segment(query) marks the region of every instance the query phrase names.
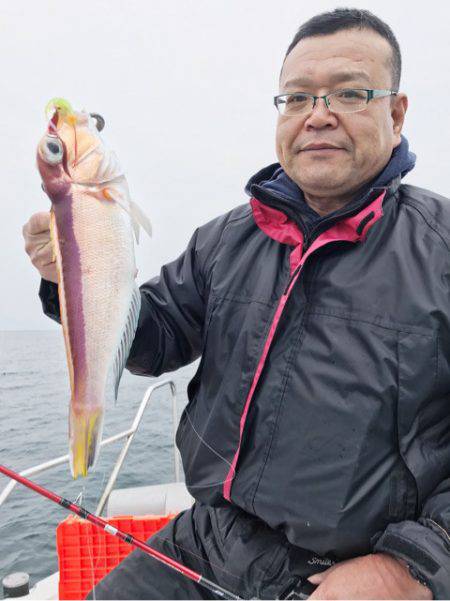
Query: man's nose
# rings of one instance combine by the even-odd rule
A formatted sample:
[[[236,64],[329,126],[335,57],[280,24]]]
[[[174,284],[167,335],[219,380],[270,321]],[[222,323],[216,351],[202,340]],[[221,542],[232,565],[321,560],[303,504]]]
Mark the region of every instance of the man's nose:
[[[328,126],[333,127],[337,126],[337,118],[335,114],[329,110],[327,106],[324,98],[318,98],[316,102],[314,107],[306,119],[304,124],[306,128],[320,128]]]

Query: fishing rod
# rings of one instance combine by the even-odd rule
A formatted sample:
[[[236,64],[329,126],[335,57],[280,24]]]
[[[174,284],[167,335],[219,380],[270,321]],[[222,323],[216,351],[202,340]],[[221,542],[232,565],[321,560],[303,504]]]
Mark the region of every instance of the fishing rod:
[[[88,521],[112,535],[133,546],[140,549],[160,562],[178,572],[189,579],[201,585],[221,598],[225,599],[238,600],[241,598],[196,572],[151,547],[143,541],[133,536],[110,525],[107,521],[96,515],[89,512],[83,507],[72,502],[37,484],[0,464],[0,472],[10,478],[15,480],[24,486],[54,502],[71,512]]]

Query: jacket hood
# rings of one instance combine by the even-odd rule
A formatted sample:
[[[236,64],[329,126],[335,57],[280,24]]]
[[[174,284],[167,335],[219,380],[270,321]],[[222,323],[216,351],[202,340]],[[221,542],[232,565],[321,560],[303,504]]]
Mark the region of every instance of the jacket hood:
[[[374,189],[387,188],[394,179],[398,178],[398,183],[410,171],[415,167],[416,155],[409,150],[408,140],[402,135],[400,144],[394,149],[389,161],[373,180],[364,186],[356,197],[346,205],[338,210],[324,216],[320,215],[309,206],[300,187],[287,175],[279,163],[272,164],[262,169],[251,178],[247,184],[245,190],[248,195],[272,207],[282,211],[291,219],[306,233],[325,219],[328,221],[333,218],[338,218],[343,214],[347,215],[360,210],[373,199],[372,193]]]

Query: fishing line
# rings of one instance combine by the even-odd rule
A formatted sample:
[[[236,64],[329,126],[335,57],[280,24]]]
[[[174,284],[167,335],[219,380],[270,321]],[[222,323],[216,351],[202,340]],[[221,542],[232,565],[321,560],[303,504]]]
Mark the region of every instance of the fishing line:
[[[91,523],[90,526],[92,534],[92,537],[88,536],[88,545],[89,555],[91,567],[91,576],[93,585],[91,590],[92,590],[93,601],[96,601],[96,596],[95,591],[96,585],[95,570],[97,569],[100,558],[100,553],[98,553],[97,559],[94,566],[94,556],[93,558],[94,552],[92,547],[91,549],[91,543],[93,546],[94,538],[94,527]],[[102,470],[102,481],[99,488],[103,491],[103,487],[105,480],[106,475],[105,470]],[[92,543],[90,542],[92,538]]]
[[[223,573],[226,574],[239,582],[243,581],[243,575],[239,576],[231,572],[220,565],[178,544],[156,532],[151,537],[167,542],[174,547],[175,547],[200,560],[204,565],[208,564],[214,567]],[[188,421],[197,437],[209,450],[230,467],[234,478],[235,472],[235,468],[230,462],[207,442],[196,429],[189,413],[186,407],[185,412]],[[228,479],[226,477],[224,480],[213,483],[201,485],[190,485],[190,488],[205,488],[222,485]],[[264,575],[266,574],[266,569],[253,567],[254,570]]]
[[[164,536],[160,532],[156,532],[150,537],[153,539],[157,539],[169,543],[170,546],[175,547],[200,561],[203,566],[211,566],[222,573],[232,578],[236,583],[242,583],[244,577],[233,573],[217,563],[208,559],[189,549],[175,542],[169,538]],[[91,542],[89,539],[89,546],[88,544],[91,567],[92,582],[95,583],[95,568],[96,570],[100,558],[98,556],[94,566],[93,548],[91,550]],[[208,444],[200,435],[196,430],[189,415],[188,414],[188,419],[191,424],[194,431],[206,446],[215,454],[229,465],[231,466],[231,464]],[[103,470],[103,479],[99,489],[103,489],[103,485],[105,480],[106,475]],[[92,590],[93,599],[95,600],[95,590],[96,584],[94,584]],[[264,574],[265,570],[256,568],[256,571]]]
[[[91,577],[93,597],[94,601],[96,599],[95,592],[95,569],[98,564],[99,557],[97,557],[97,562],[95,566],[94,565],[93,549],[91,547],[91,539],[93,539],[93,528],[91,524],[89,524],[90,532],[87,537],[88,556],[89,556],[91,571]],[[84,483],[83,488],[83,493],[86,488],[86,483]],[[91,535],[92,532],[92,537]],[[93,540],[92,543],[93,545]]]
[[[232,470],[232,478],[234,478],[236,472],[235,468],[230,461],[229,461],[209,444],[201,435],[196,429],[194,424],[191,419],[188,411],[186,406],[185,413],[186,417],[194,432],[198,438],[209,450],[226,464]],[[223,484],[229,480],[231,476],[227,475],[223,480],[213,483],[204,484],[200,485],[188,485],[192,488],[208,488],[214,486],[219,486]]]
[[[216,563],[206,559],[194,552],[189,550],[182,546],[163,536],[157,532],[151,537],[167,542],[171,545],[195,557],[205,564],[208,564],[214,567],[236,580],[240,582],[243,580],[243,575],[239,576],[232,573]],[[185,409],[185,414],[192,429],[198,438],[209,450],[226,464],[231,469],[233,479],[236,472],[235,468],[230,461],[229,461],[208,443],[197,430],[191,418],[187,406]],[[231,477],[227,476],[224,480],[219,481],[215,483],[211,483],[202,485],[190,485],[190,488],[207,488],[213,486],[218,486],[223,484]],[[253,566],[254,570],[264,575],[266,574],[266,569],[258,568]]]
[[[88,522],[90,530],[87,536],[87,543],[88,555],[90,564],[92,588],[92,592],[94,601],[96,600],[95,591],[96,584],[95,571],[101,558],[99,553],[94,564],[94,553],[93,546],[95,529],[93,525]],[[88,500],[87,487],[87,483],[85,478],[81,491],[78,494],[76,498],[73,502],[78,505],[82,505],[84,499]],[[102,474],[102,481],[99,487],[102,491],[105,478],[105,472],[103,469]]]

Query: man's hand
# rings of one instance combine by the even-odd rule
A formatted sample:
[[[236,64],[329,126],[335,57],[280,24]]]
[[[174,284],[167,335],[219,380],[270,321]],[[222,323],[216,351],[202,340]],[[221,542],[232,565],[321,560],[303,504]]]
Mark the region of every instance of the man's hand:
[[[414,579],[411,575],[405,563],[386,553],[377,553],[358,557],[338,563],[323,572],[311,576],[308,580],[319,586],[308,599],[434,599],[431,590]]]
[[[50,212],[39,212],[32,215],[29,220],[23,227],[22,231],[25,242],[25,250],[29,256],[33,265],[35,266],[43,278],[56,283],[58,282],[56,264],[53,259],[52,246],[50,236]]]

